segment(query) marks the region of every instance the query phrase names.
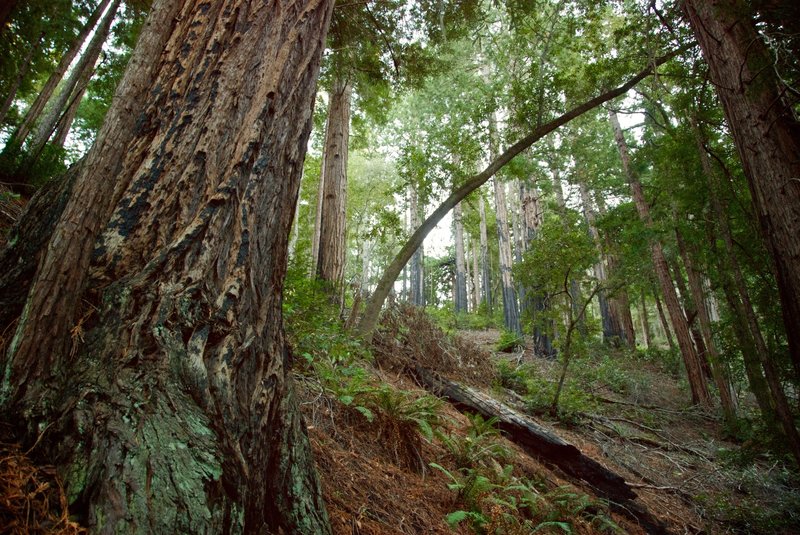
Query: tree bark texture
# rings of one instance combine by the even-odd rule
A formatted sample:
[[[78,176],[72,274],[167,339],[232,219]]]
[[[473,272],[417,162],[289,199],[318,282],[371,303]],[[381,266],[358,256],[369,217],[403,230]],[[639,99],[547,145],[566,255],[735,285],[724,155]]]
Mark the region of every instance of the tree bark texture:
[[[291,359],[282,329],[281,298],[291,220],[309,134],[318,70],[334,2],[322,0],[257,2],[244,0],[213,3],[156,1],[100,133],[81,170],[40,265],[12,343],[4,359],[3,411],[16,415],[27,443],[41,439],[33,452],[58,466],[74,509],[90,529],[97,532],[172,533],[274,532],[330,533],[303,423],[296,407],[289,372]]]
[[[113,21],[121,4],[121,0],[114,0],[106,12],[95,31],[85,51],[81,56],[57,97],[53,101],[49,110],[42,118],[30,143],[30,151],[32,159],[37,159],[43,147],[49,140],[55,131],[59,120],[69,107],[70,99],[78,90],[79,83],[84,76],[91,76],[94,70],[94,66],[101,53],[103,45],[108,37]]]
[[[316,273],[319,278],[328,282],[340,290],[344,275],[346,240],[346,206],[348,150],[352,88],[349,82],[342,80],[337,80],[332,87],[326,128],[323,164],[321,176],[322,189],[318,256],[316,260]]]
[[[776,71],[772,55],[756,30],[749,5],[742,0],[684,0],[683,6],[708,64],[711,77],[721,102],[747,177],[763,238],[770,252],[775,266],[784,322],[796,378],[800,378],[800,267],[800,123],[794,109],[796,99]]]
[[[64,76],[71,63],[80,51],[84,43],[95,27],[102,14],[108,6],[111,0],[102,0],[95,9],[70,47],[62,57],[35,100],[26,113],[21,124],[12,136],[15,144],[22,145],[38,120],[47,103]]]
[[[711,406],[712,401],[707,386],[701,363],[693,345],[687,320],[681,307],[673,283],[661,243],[656,238],[650,238],[650,245],[652,260],[675,332],[686,369],[694,403],[704,406]],[[648,229],[652,228],[653,224],[648,205],[644,197],[642,186],[631,165],[627,144],[615,112],[609,109],[610,119],[624,170],[627,176],[639,217]]]
[[[464,245],[464,231],[462,219],[462,206],[460,202],[454,209],[454,213],[453,217],[454,221],[455,255],[456,264],[455,281],[455,313],[466,313],[468,309],[467,280],[467,270]]]
[[[645,68],[619,86],[605,92],[573,108],[554,119],[538,127],[509,147],[501,154],[491,161],[483,171],[466,179],[464,183],[452,192],[416,229],[384,271],[367,305],[357,330],[368,338],[376,326],[381,309],[399,274],[415,252],[421,245],[427,235],[455,205],[486,182],[515,157],[534,143],[572,120],[610,100],[624,94],[642,80],[654,72],[656,68],[676,56],[681,50],[675,50],[654,60]]]
[[[643,336],[645,344],[645,348],[648,349],[651,347],[651,335],[645,296],[643,288],[640,293],[640,317],[642,328]]]

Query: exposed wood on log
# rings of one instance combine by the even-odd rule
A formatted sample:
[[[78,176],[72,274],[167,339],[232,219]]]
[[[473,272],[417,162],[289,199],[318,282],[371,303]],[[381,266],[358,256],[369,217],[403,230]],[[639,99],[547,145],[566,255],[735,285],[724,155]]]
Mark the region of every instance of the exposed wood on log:
[[[572,478],[584,482],[599,496],[609,500],[614,509],[640,523],[648,533],[667,533],[666,528],[639,504],[632,502],[637,496],[628,483],[620,476],[584,454],[576,447],[526,416],[506,405],[474,389],[449,380],[419,365],[411,371],[424,387],[435,394],[447,398],[458,410],[478,413],[485,417],[495,417],[498,421],[498,427],[506,437],[522,447],[526,453],[545,462],[555,465]]]

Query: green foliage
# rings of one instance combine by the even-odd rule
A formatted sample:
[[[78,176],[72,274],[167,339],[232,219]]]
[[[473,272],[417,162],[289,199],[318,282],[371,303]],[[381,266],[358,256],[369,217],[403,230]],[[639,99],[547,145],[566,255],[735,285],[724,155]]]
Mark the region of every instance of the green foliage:
[[[515,352],[518,348],[523,347],[525,342],[522,336],[515,332],[506,330],[504,329],[501,334],[496,345],[496,350],[500,352]]]
[[[443,402],[438,398],[428,395],[416,396],[410,392],[396,389],[385,383],[368,393],[363,402],[370,407],[384,418],[392,421],[397,427],[404,427],[408,424],[412,424],[417,427],[419,431],[426,440],[432,441],[434,437],[434,428],[440,424],[441,418],[440,412]]]
[[[486,465],[491,459],[507,459],[510,455],[510,451],[504,446],[498,442],[499,432],[496,428],[497,418],[492,418],[485,420],[479,413],[468,417],[470,422],[466,429],[466,436],[438,432],[436,436],[446,448],[455,465],[460,468],[471,468]]]
[[[60,147],[48,144],[44,146],[38,155],[32,155],[25,149],[11,143],[5,147],[0,156],[0,181],[12,184],[26,184],[37,188],[64,173],[67,169],[65,162],[66,151]]]

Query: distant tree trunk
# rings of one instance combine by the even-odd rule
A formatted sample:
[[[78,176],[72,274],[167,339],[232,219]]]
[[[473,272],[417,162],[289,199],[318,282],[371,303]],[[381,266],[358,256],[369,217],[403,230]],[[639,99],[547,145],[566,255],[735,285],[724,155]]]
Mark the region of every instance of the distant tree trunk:
[[[569,299],[572,310],[572,317],[576,318],[577,323],[576,328],[581,335],[585,336],[587,331],[584,318],[585,314],[580,314],[579,310],[583,301],[579,286],[574,278],[571,277],[569,283]],[[560,171],[557,167],[551,164],[551,170],[553,177],[553,184],[556,201],[561,217],[562,225],[565,232],[569,230],[569,225],[566,217],[567,209],[561,182]]]
[[[702,334],[710,363],[713,378],[719,392],[725,421],[731,425],[735,422],[737,410],[737,402],[726,364],[722,360],[714,342],[709,315],[705,305],[705,299],[700,276],[695,270],[688,246],[677,226],[675,231],[678,247],[686,269],[688,279]]]
[[[454,209],[455,249],[455,294],[455,313],[466,313],[468,309],[467,282],[467,273],[464,246],[464,232],[462,220],[462,206],[460,202]]]
[[[321,237],[320,233],[321,229],[322,211],[324,195],[324,178],[321,170],[317,190],[315,212],[315,216],[311,241],[311,255],[309,267],[309,276],[313,278],[317,276],[317,270]],[[321,166],[322,170],[325,166],[325,154],[323,150]]]
[[[609,312],[609,326],[612,344],[617,346],[621,343],[627,344],[630,348],[635,348],[635,334],[627,291],[623,284],[617,283],[607,297]],[[613,246],[610,238],[606,236],[604,243],[607,253],[605,257],[605,271],[607,279],[612,280],[620,271],[618,258],[613,252]],[[606,215],[606,207],[603,197],[598,193],[595,197],[597,207],[600,215]],[[615,342],[613,336],[617,337]]]
[[[698,326],[698,313],[691,296],[686,285],[682,270],[677,258],[672,258],[667,262],[670,264],[674,282],[678,290],[679,302],[681,302],[684,314],[687,319],[691,336],[694,344],[697,355],[704,372],[708,378],[712,377],[711,369],[708,362],[708,351],[702,334]]]
[[[341,296],[345,263],[347,171],[350,115],[352,88],[349,82],[342,80],[337,80],[332,87],[326,128],[323,164],[321,175],[323,190],[320,224],[320,241],[318,255],[316,262],[316,273],[319,278],[332,284],[336,290],[334,295]]]
[[[656,238],[650,238],[650,246],[653,263],[678,341],[686,369],[694,403],[704,406],[711,406],[712,400],[708,390],[701,363],[695,351],[692,341],[687,320],[680,305],[672,280],[661,243]],[[614,133],[624,170],[627,176],[639,217],[648,229],[653,228],[653,222],[639,180],[631,166],[627,146],[615,112],[609,109],[609,114]]]
[[[717,193],[719,186],[717,175],[709,160],[705,147],[705,140],[697,122],[693,118],[693,126],[702,168],[706,176],[711,204],[717,227],[723,239],[726,261],[720,271],[724,276],[731,272],[736,289],[735,293],[728,287],[726,297],[734,312],[739,323],[744,319],[746,327],[734,325],[735,331],[742,346],[742,354],[751,389],[756,397],[763,416],[769,426],[777,419],[780,423],[796,459],[800,462],[800,438],[780,379],[764,340],[738,259],[735,253],[732,233],[727,216],[727,209]],[[769,396],[763,384],[765,379],[769,389]],[[757,354],[758,362],[752,357]]]
[[[658,294],[654,289],[653,295],[660,321],[667,340],[670,351],[676,351],[676,346],[673,338],[672,331],[664,311],[661,300],[658,295]]]
[[[111,0],[102,0],[95,9],[68,50],[62,57],[55,69],[48,79],[32,105],[27,111],[21,124],[12,136],[13,143],[19,146],[23,144],[38,120],[47,103],[64,76],[72,62],[82,48],[84,43],[92,31]]]
[[[312,120],[316,82],[333,1],[286,2],[278,10],[256,3],[183,1],[155,3],[97,140],[87,156],[40,265],[12,344],[2,359],[4,421],[15,421],[26,448],[58,469],[74,502],[71,509],[92,532],[213,533],[330,533],[304,425],[295,401],[290,373],[291,359],[282,328],[281,298],[292,213]],[[253,54],[258,50],[274,50],[277,54]]]
[[[301,197],[298,195],[297,201],[295,202],[294,213],[288,248],[288,257],[290,260],[294,260],[296,256],[297,243],[299,235],[299,225],[300,203]],[[302,181],[302,173],[301,175],[301,183]]]
[[[596,226],[596,214],[592,204],[587,185],[582,178],[579,182],[579,187],[583,208],[584,218],[588,227],[590,236],[598,253],[598,262],[593,265],[593,273],[599,284],[604,287],[607,285],[608,278],[606,273],[604,261],[604,253],[599,233]],[[607,297],[607,291],[603,288],[597,292],[598,302],[602,326],[603,340],[607,343],[613,343],[614,340],[620,340],[620,333],[614,329],[619,327],[618,322],[614,322]]]
[[[420,306],[425,306],[424,281],[423,263],[424,249],[423,245],[420,245],[414,253],[411,259],[410,290],[410,301],[413,305]],[[410,191],[411,228],[415,229],[419,226],[420,210],[417,191],[414,185],[409,185]]]
[[[480,222],[479,226],[480,238],[481,294],[486,306],[487,313],[491,315],[493,307],[493,303],[491,287],[491,276],[489,260],[488,231],[487,219],[484,198],[480,191],[478,193],[478,202]]]
[[[513,283],[512,272],[513,261],[508,220],[505,185],[495,176],[493,180],[495,199],[496,217],[498,238],[499,266],[503,301],[504,323],[506,330],[522,335],[517,298]],[[495,160],[497,153],[497,133],[494,113],[492,113],[489,120],[490,139],[490,158]]]
[[[643,338],[644,338],[645,346],[648,350],[651,346],[651,335],[647,309],[644,289],[642,289],[640,293],[640,318],[642,326]]]
[[[38,40],[30,46],[28,52],[22,62],[17,71],[17,75],[8,90],[7,96],[0,109],[0,127],[4,124],[7,114],[16,98],[16,94],[26,75],[33,61],[33,57],[39,49],[46,33],[42,32]]]
[[[84,69],[68,102],[66,109],[58,121],[55,133],[51,141],[53,145],[63,147],[65,143],[77,114],[82,100],[90,81],[96,70],[94,65],[87,64]]]
[[[555,355],[551,338],[548,332],[548,320],[542,318],[548,307],[544,295],[526,289],[525,300],[520,302],[522,310],[529,314],[532,321],[532,332],[534,348],[534,353],[538,356],[549,358]],[[524,249],[529,250],[536,246],[535,242],[543,221],[543,210],[541,204],[541,194],[523,182],[522,197],[521,201],[523,217],[522,229]]]
[[[504,317],[504,326],[510,331],[520,334],[522,333],[520,324],[517,299],[512,276],[513,259],[512,255],[506,205],[505,185],[495,177],[493,180],[494,186],[497,220],[498,234],[499,266],[501,277]]]
[[[472,273],[471,280],[472,284],[471,289],[471,294],[472,312],[477,313],[481,298],[480,295],[480,285],[479,248],[474,239],[470,234],[470,238],[468,241],[470,254],[472,261]]]
[[[762,233],[775,265],[782,310],[796,382],[800,384],[800,264],[800,125],[795,109],[796,96],[776,72],[772,54],[756,29],[749,5],[743,0],[718,0],[708,1],[684,0],[683,6],[708,64],[712,80],[720,99],[747,177]]]
[[[30,144],[30,152],[32,161],[38,159],[40,153],[55,131],[59,120],[69,106],[70,97],[79,92],[78,85],[82,78],[87,77],[86,84],[93,73],[95,64],[100,55],[103,46],[108,36],[118,9],[121,4],[121,0],[114,0],[100,22],[85,51],[82,55],[57,97],[52,102],[50,110],[45,114],[37,128]]]

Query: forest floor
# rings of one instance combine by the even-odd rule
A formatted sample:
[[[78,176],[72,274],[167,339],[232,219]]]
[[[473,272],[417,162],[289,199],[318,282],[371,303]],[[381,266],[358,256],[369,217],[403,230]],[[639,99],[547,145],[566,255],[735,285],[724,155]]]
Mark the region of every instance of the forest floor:
[[[374,345],[376,365],[368,370],[369,379],[406,396],[406,413],[413,413],[410,405],[426,393],[393,359],[399,354],[417,364],[436,369],[443,375],[483,391],[521,410],[598,462],[624,478],[639,496],[636,500],[671,533],[800,533],[800,495],[797,478],[776,456],[752,453],[747,445],[728,440],[718,416],[690,406],[688,389],[677,367],[635,358],[620,351],[575,361],[569,372],[558,418],[551,417],[547,410],[560,367],[557,361],[532,357],[531,347],[519,348],[516,353],[495,353],[499,330],[465,331],[438,336],[424,321],[401,318]],[[534,458],[501,436],[495,437],[497,460],[463,459],[470,443],[482,441],[476,422],[445,403],[441,408],[434,440],[420,439],[413,426],[403,426],[403,408],[382,408],[365,402],[370,408],[338,403],[308,376],[301,380],[306,418],[332,521],[336,534],[455,533],[647,533],[630,515],[622,515],[595,496],[591,487],[568,476],[550,464]],[[516,489],[526,485],[537,495],[533,506]],[[372,413],[373,422],[364,417],[360,409]]]

